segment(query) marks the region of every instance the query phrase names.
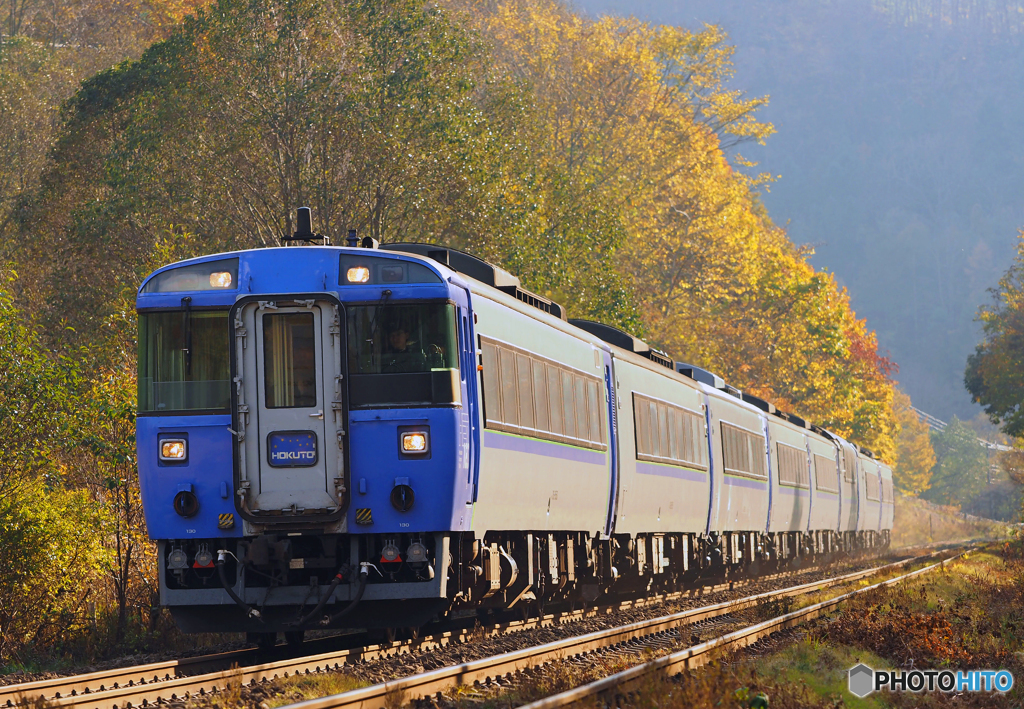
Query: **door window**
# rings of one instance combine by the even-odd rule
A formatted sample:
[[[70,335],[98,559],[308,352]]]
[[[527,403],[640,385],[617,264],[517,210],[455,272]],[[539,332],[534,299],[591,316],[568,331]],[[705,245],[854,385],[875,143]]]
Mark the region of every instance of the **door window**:
[[[285,313],[281,314],[267,314],[263,316],[263,340],[265,367],[266,408],[311,408],[317,405],[316,384],[316,363],[314,329],[314,317],[312,313]]]

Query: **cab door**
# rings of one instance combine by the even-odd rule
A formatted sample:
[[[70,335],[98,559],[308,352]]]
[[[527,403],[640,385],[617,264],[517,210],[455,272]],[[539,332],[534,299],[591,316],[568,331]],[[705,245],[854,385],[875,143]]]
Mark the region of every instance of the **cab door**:
[[[251,518],[269,522],[297,517],[333,517],[341,511],[346,487],[344,465],[344,407],[342,399],[342,313],[340,304],[312,299],[303,301],[256,301],[243,304],[236,316],[237,417],[242,433],[239,478],[239,494]]]

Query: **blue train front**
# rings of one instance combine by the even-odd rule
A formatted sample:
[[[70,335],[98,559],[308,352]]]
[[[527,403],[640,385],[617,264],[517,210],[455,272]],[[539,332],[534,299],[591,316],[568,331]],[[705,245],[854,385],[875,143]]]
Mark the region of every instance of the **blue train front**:
[[[470,403],[475,397],[475,366],[468,289],[455,277],[402,254],[371,250],[311,246],[254,250],[206,257],[169,266],[152,274],[139,289],[139,385],[138,446],[141,487],[150,535],[159,543],[161,599],[185,631],[274,631],[345,625],[394,627],[420,625],[447,605],[446,549],[453,532],[467,529],[472,492]],[[359,599],[358,618],[342,612]]]

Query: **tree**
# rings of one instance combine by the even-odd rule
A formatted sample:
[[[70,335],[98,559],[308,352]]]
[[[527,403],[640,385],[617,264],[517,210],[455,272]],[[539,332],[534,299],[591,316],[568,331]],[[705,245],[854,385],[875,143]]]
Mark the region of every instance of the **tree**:
[[[998,286],[990,291],[994,302],[979,309],[978,319],[982,323],[983,339],[968,359],[964,382],[974,401],[981,404],[993,422],[1002,424],[1003,431],[1014,438],[1024,436],[1024,228],[1018,234],[1016,256],[1012,265],[1000,280]]]
[[[81,377],[77,358],[50,355],[41,344],[35,331],[25,324],[8,291],[15,277],[9,270],[0,270],[0,387],[0,499],[0,627],[0,663],[15,658],[26,660],[24,653],[35,644],[42,646],[62,641],[68,632],[84,622],[83,605],[92,592],[87,582],[105,557],[99,536],[104,514],[87,493],[69,484],[69,470],[60,460],[62,446],[75,429],[74,416],[80,405]]]
[[[21,232],[36,235],[18,246],[27,289],[53,312],[72,318],[78,332],[92,332],[112,311],[110,294],[138,284],[156,240],[171,227],[196,234],[199,252],[270,245],[290,231],[295,207],[307,204],[315,209],[318,229],[340,241],[350,226],[382,239],[442,241],[472,231],[478,209],[477,156],[488,154],[486,122],[474,102],[481,48],[443,10],[413,0],[326,2],[321,0],[263,1],[222,0],[207,11],[187,20],[168,40],[152,45],[141,58],[91,77],[65,108],[65,125],[39,194],[18,224]]]
[[[54,452],[72,429],[71,421],[82,385],[81,371],[76,357],[65,355],[51,356],[41,345],[37,333],[24,322],[22,314],[15,306],[11,291],[17,275],[9,269],[0,269],[0,373],[0,429],[5,433],[0,439],[3,453],[0,457],[0,498],[26,481],[53,472],[52,463]]]
[[[975,433],[954,416],[944,430],[931,433],[932,445],[935,451],[936,463],[930,481],[930,488],[924,493],[923,498],[942,504],[966,507],[976,497],[985,492],[988,480],[987,471],[989,465],[985,449],[980,445]]]
[[[708,134],[728,141],[763,140],[773,129],[753,117],[767,98],[747,99],[723,86],[731,74],[731,50],[719,28],[705,27],[700,33],[609,16],[590,23],[551,0],[518,0],[497,4],[475,0],[451,3],[462,8],[493,48],[495,74],[527,90],[519,99],[518,120],[501,144],[524,147],[511,157],[501,189],[501,228],[491,230],[480,250],[522,275],[526,283],[571,307],[574,315],[599,319],[642,334],[648,324],[638,311],[632,274],[623,267],[618,253],[633,241],[644,241],[644,217],[659,189],[693,165],[686,159],[691,141],[706,142]],[[488,112],[497,126],[507,125],[500,111]],[[509,101],[496,104],[504,112]]]
[[[158,601],[156,547],[149,541],[142,504],[135,445],[136,379],[134,333],[136,319],[132,303],[125,302],[113,323],[107,324],[111,337],[103,349],[111,364],[100,367],[78,416],[77,434],[65,449],[65,455],[77,477],[77,486],[90,492],[104,512],[103,523],[99,530],[106,551],[99,569],[110,583],[114,604],[114,641],[124,640],[129,624],[129,612],[150,609]],[[135,617],[135,624],[146,628],[149,621],[148,612]]]
[[[936,461],[935,451],[932,446],[928,427],[912,408],[910,397],[896,389],[893,403],[894,415],[899,428],[896,441],[896,458],[893,474],[894,485],[899,489],[913,495],[920,495],[930,487],[930,480]]]
[[[52,145],[53,125],[58,104],[72,92],[73,79],[67,67],[60,62],[56,52],[24,37],[16,37],[0,44],[0,235],[4,234],[19,199],[35,188],[46,163],[47,154]]]
[[[13,658],[25,663],[41,648],[54,646],[71,639],[71,633],[86,624],[85,603],[97,596],[89,583],[105,556],[98,532],[102,525],[102,513],[85,492],[66,488],[60,478],[58,470],[51,476],[22,476],[17,486],[9,486],[0,498],[0,566],[5,570],[0,576],[0,661],[7,665]]]

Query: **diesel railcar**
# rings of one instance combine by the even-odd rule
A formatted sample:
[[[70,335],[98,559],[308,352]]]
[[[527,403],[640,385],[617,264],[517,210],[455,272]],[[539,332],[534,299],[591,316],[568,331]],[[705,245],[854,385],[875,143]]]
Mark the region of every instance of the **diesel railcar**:
[[[705,578],[762,572],[820,557],[887,545],[893,517],[892,471],[868,451],[756,397],[740,392],[707,370],[677,362],[631,335],[600,323],[568,319],[562,306],[524,289],[513,274],[454,249],[413,243],[387,244],[350,238],[349,246],[304,245],[223,253],[171,264],[146,277],[137,294],[139,328],[137,444],[141,489],[150,536],[159,543],[160,599],[186,632],[244,631],[267,634],[328,627],[411,628],[449,614],[537,606],[683,586]]]

